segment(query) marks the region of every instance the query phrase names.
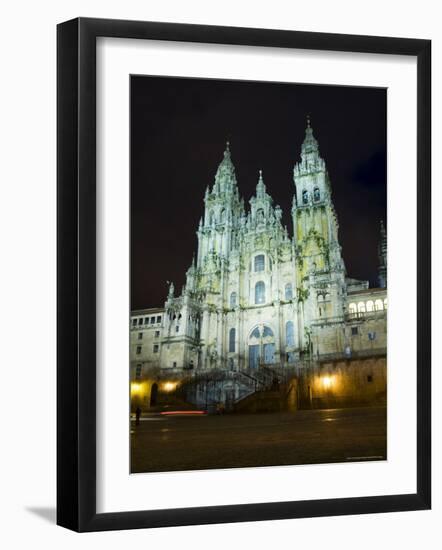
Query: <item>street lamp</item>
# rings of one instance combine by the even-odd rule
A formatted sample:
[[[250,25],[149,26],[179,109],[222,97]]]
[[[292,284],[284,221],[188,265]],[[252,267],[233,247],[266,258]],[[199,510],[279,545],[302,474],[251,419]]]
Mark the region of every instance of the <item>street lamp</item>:
[[[133,382],[131,385],[131,394],[134,395],[138,394],[140,392],[141,388],[141,384],[136,382]]]
[[[173,391],[176,389],[177,383],[173,382],[165,382],[163,385],[163,390],[168,393]]]

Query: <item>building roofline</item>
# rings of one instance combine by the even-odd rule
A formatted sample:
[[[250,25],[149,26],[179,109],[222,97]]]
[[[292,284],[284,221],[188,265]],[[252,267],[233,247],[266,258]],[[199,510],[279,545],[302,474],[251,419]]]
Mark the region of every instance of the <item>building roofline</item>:
[[[376,293],[387,292],[387,288],[377,287],[373,288],[370,288],[352,291],[350,291],[346,294],[350,296],[363,294],[370,293]]]
[[[165,311],[165,308],[145,308],[147,309],[132,310],[130,313],[131,316],[149,315],[150,314],[157,313],[161,313]]]

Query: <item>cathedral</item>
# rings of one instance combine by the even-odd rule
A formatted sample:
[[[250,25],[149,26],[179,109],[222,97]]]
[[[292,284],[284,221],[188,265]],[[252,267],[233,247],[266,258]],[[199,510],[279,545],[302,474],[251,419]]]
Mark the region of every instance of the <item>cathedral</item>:
[[[247,205],[240,194],[228,142],[211,186],[207,187],[204,197],[204,211],[197,229],[197,252],[186,274],[185,284],[179,295],[171,282],[163,308],[131,311],[131,357],[132,379],[139,378],[142,371],[153,367],[169,373],[207,372],[213,369],[234,372],[252,372],[263,367],[283,369],[311,362],[381,355],[386,356],[387,264],[387,245],[385,228],[381,222],[379,248],[379,287],[370,289],[368,281],[351,279],[347,275],[338,236],[338,221],[332,198],[332,187],[325,160],[321,157],[319,146],[308,119],[299,161],[293,167],[292,235],[283,224],[281,207],[273,202],[261,170],[257,175],[256,192]]]

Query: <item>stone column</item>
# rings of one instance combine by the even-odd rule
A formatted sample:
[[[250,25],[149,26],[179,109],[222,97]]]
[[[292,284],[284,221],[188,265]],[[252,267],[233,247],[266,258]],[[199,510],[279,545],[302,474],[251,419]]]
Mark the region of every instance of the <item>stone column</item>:
[[[217,311],[217,360],[216,365],[218,368],[222,368],[223,364],[222,364],[224,344],[223,339],[224,334],[223,327],[223,314],[222,309]]]
[[[202,315],[200,334],[203,341],[203,345],[201,351],[201,366],[204,370],[208,368],[207,361],[207,356],[210,325],[210,313],[206,307],[203,311],[203,317]]]

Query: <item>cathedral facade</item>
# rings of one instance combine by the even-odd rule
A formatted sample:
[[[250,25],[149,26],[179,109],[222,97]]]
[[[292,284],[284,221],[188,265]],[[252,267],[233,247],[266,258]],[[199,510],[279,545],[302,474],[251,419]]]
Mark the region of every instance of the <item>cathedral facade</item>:
[[[247,207],[240,194],[228,142],[212,185],[205,190],[204,211],[197,229],[197,252],[186,274],[186,282],[178,296],[172,283],[163,308],[133,311],[131,318],[131,367],[138,373],[152,367],[171,372],[207,371],[214,369],[237,372],[258,369],[262,366],[284,368],[311,361],[381,354],[386,353],[387,267],[386,229],[381,225],[379,251],[379,288],[369,288],[369,282],[352,279],[347,276],[338,235],[338,222],[332,199],[332,188],[327,168],[308,120],[300,157],[293,170],[292,236],[283,224],[281,208],[272,201],[261,170],[258,175],[256,190]]]

